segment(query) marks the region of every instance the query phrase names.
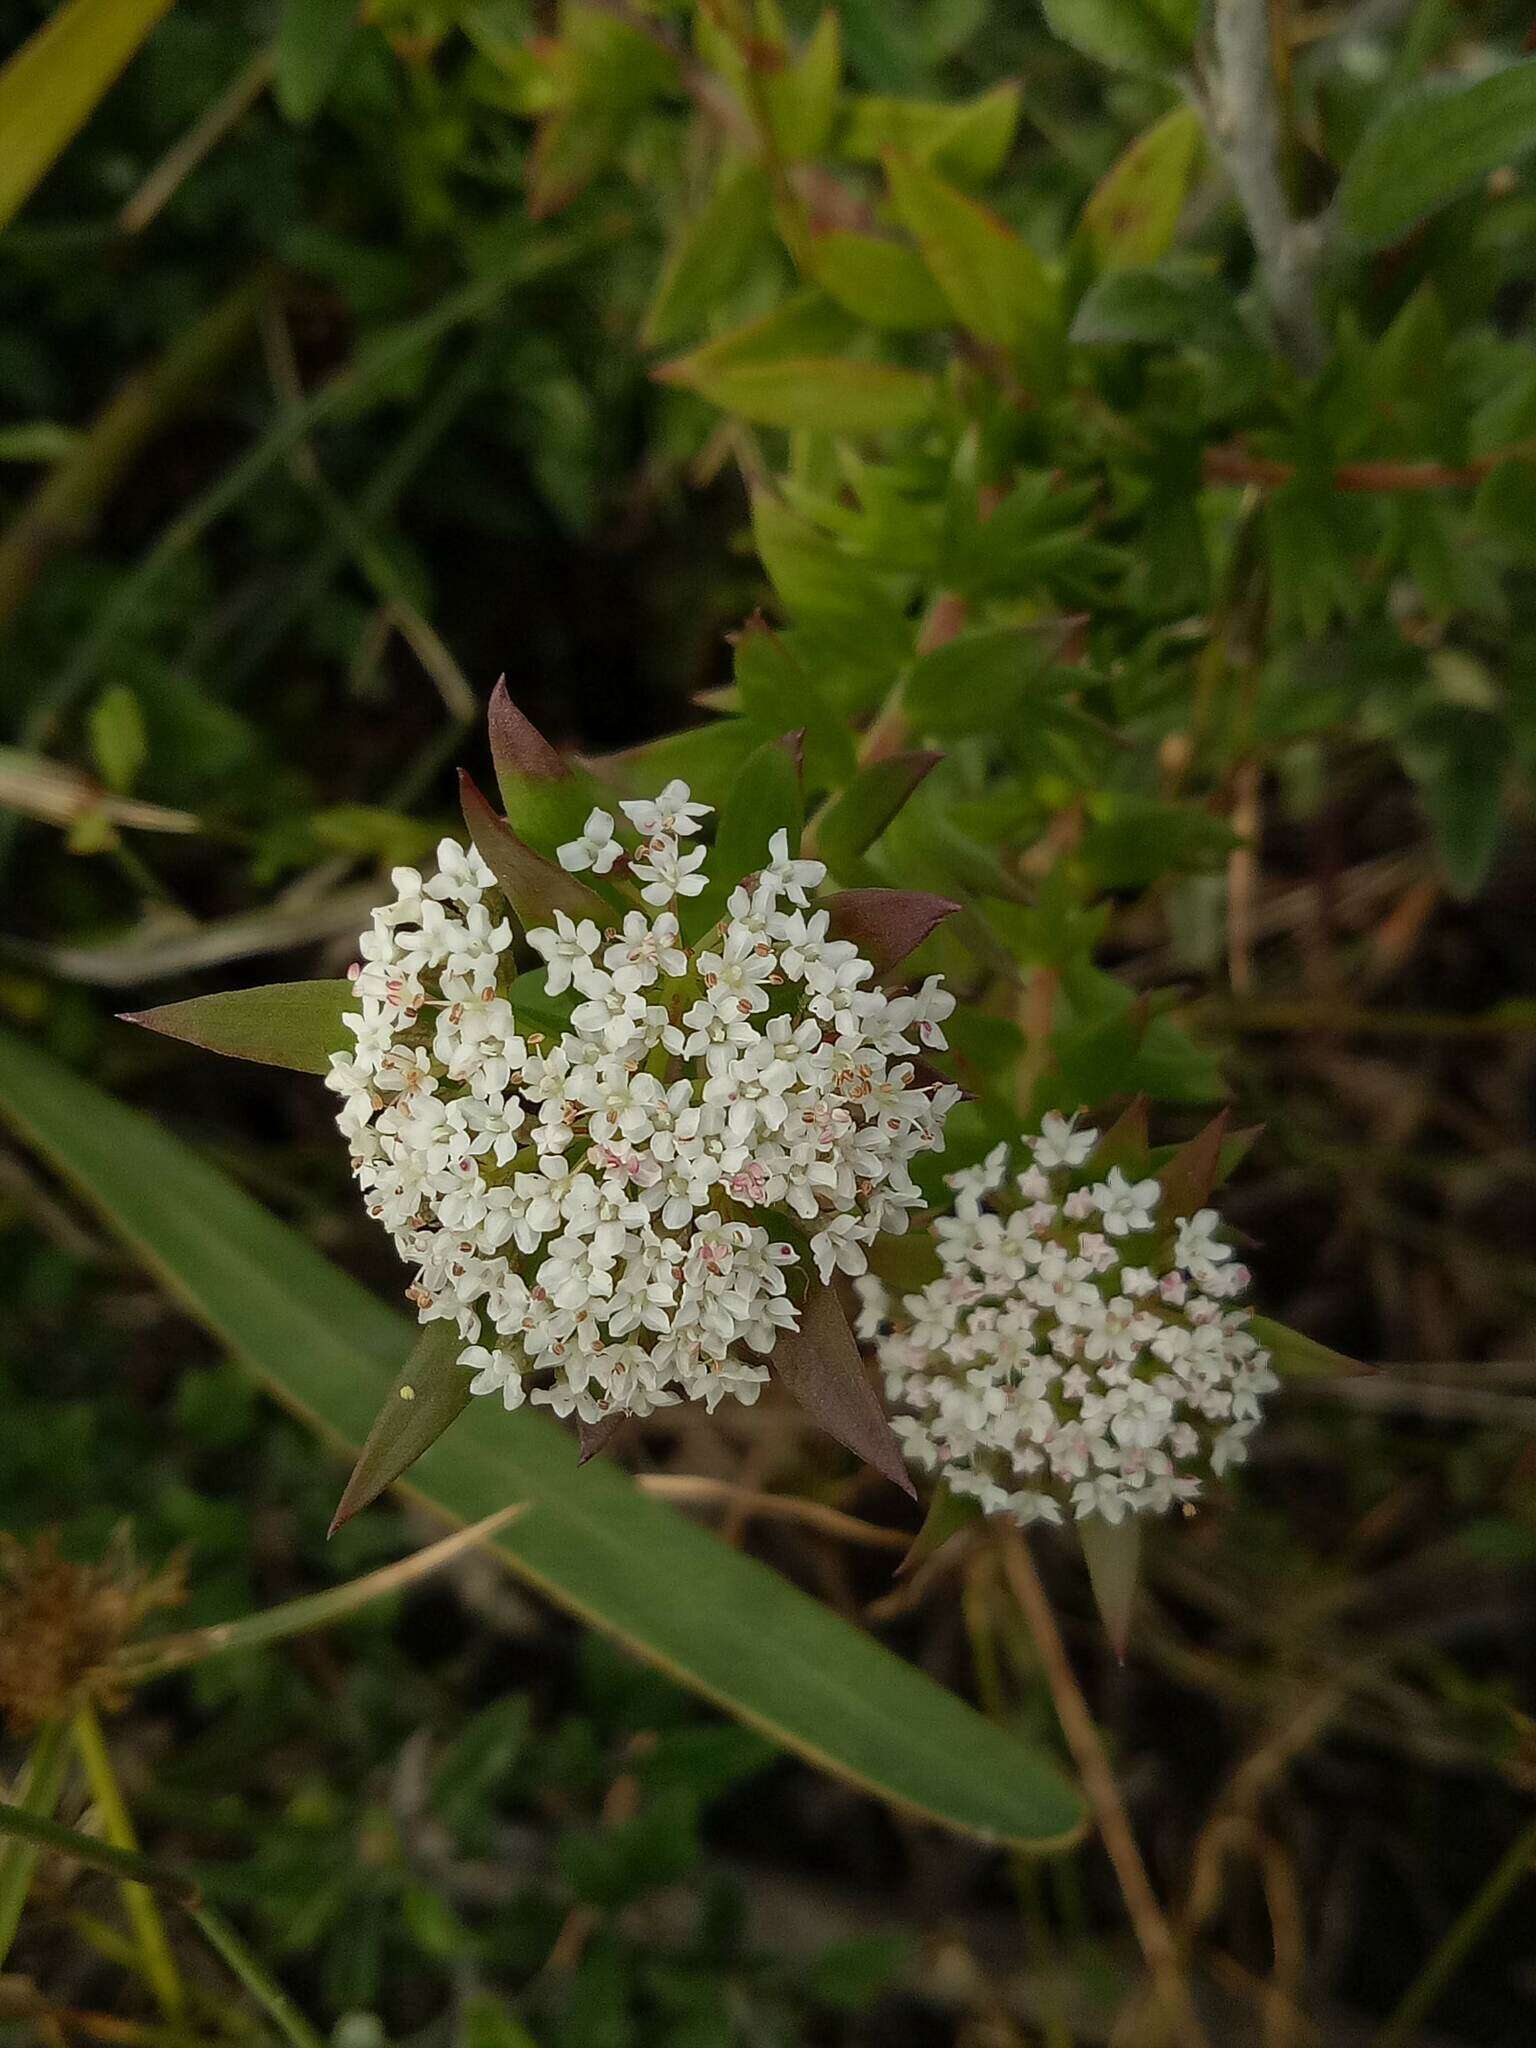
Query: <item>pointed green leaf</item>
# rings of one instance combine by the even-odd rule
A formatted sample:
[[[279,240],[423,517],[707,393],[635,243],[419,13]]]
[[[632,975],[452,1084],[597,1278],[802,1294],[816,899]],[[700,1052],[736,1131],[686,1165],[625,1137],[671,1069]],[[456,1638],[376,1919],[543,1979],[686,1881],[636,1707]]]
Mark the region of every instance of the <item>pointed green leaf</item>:
[[[1267,1317],[1255,1316],[1250,1319],[1249,1328],[1253,1336],[1270,1354],[1275,1369],[1284,1379],[1295,1379],[1352,1377],[1370,1373],[1373,1369]]]
[[[422,1456],[463,1411],[469,1401],[472,1374],[457,1363],[465,1343],[453,1321],[439,1321],[425,1326],[374,1420],[333,1517],[330,1535],[370,1505]]]
[[[781,1331],[767,1362],[772,1375],[821,1428],[915,1499],[917,1494],[880,1399],[865,1369],[854,1337],[834,1288],[814,1281],[800,1310],[799,1328]]]
[[[1495,171],[1518,163],[1536,147],[1536,57],[1467,83],[1429,85],[1392,106],[1371,125],[1349,159],[1335,203],[1344,228],[1364,248],[1378,248],[1399,239],[1432,212],[1473,189]]]
[[[209,994],[133,1013],[121,1013],[121,1020],[220,1054],[314,1074],[328,1074],[332,1055],[348,1051],[355,1044],[341,1019],[358,1005],[351,981],[340,979],[275,984]]]
[[[723,172],[709,201],[683,232],[669,254],[642,330],[642,343],[648,348],[666,347],[705,327],[710,317],[740,286],[760,248],[766,244],[770,222],[769,184],[762,168],[754,162],[743,162]]]
[[[544,738],[513,702],[503,676],[494,687],[488,709],[488,729],[492,758],[508,825],[525,843],[541,855],[552,856],[559,845],[578,836],[592,807],[603,804],[604,791],[594,776],[566,759]]]
[[[305,125],[316,117],[338,80],[359,25],[358,0],[284,0],[275,47],[274,98],[286,121]]]
[[[791,746],[782,738],[761,744],[744,762],[721,806],[715,838],[705,867],[710,879],[706,890],[685,907],[684,930],[695,934],[707,931],[724,913],[729,894],[745,876],[758,872],[768,861],[770,842],[778,830],[786,831],[790,853],[797,854],[803,829],[803,802],[797,745]]]
[[[887,171],[896,208],[953,308],[956,318],[982,341],[1015,351],[1053,319],[1054,293],[1034,252],[996,215],[912,159],[893,154],[887,158]]]
[[[816,852],[836,874],[855,863],[875,842],[942,757],[933,751],[894,754],[860,768],[848,785],[833,798],[822,815],[816,829]]]
[[[769,732],[778,734],[802,728],[811,780],[818,785],[841,784],[853,773],[855,746],[845,721],[833,710],[819,688],[815,675],[796,655],[787,637],[769,627],[759,610],[732,639],[734,654],[734,675],[742,713]]]
[[[789,163],[818,156],[825,148],[835,116],[842,73],[841,27],[838,14],[830,7],[823,12],[808,42],[796,60],[764,75],[764,94],[774,139],[781,156]]]
[[[700,374],[675,373],[672,381],[685,382],[711,403],[754,424],[791,430],[812,430],[851,435],[896,431],[918,424],[932,412],[938,390],[933,378],[926,373],[842,358],[799,357],[770,362],[740,363]]]
[[[904,1810],[986,1838],[1040,1850],[1067,1846],[1081,1828],[1082,1804],[1039,1750],[1000,1730],[837,1615],[635,1488],[617,1467],[600,1461],[573,1475],[569,1434],[535,1411],[509,1415],[491,1399],[475,1401],[413,1470],[420,1496],[456,1520],[477,1520],[516,1499],[528,1510],[495,1539],[495,1552],[530,1584],[779,1743]],[[0,1114],[72,1180],[200,1319],[278,1395],[336,1445],[357,1445],[408,1338],[404,1322],[159,1126],[59,1067],[20,1038],[0,1036]]]
[[[1114,1525],[1097,1516],[1082,1517],[1075,1525],[1084,1553],[1095,1603],[1117,1660],[1124,1661],[1140,1572],[1142,1548],[1142,1516],[1133,1513]]]
[[[1113,69],[1154,76],[1171,74],[1188,59],[1197,8],[1183,0],[1042,0],[1046,19],[1053,33],[1090,58]]]
[[[796,294],[772,311],[732,329],[688,353],[656,367],[651,374],[657,381],[699,388],[732,368],[834,354],[855,339],[857,323],[822,291],[808,290]]]
[[[901,243],[850,230],[838,230],[812,235],[809,260],[817,281],[836,302],[858,318],[880,328],[894,330],[946,327],[952,318],[950,302],[919,255]]]
[[[1195,108],[1180,104],[1136,139],[1104,175],[1084,206],[1080,225],[1085,239],[1106,268],[1155,263],[1172,248],[1180,216],[1203,151],[1203,127]]]
[[[459,776],[464,817],[473,843],[491,869],[510,907],[525,929],[547,924],[557,909],[574,918],[596,918],[600,925],[608,923],[611,914],[605,901],[575,877],[525,844],[493,810],[465,770]]]
[[[842,154],[856,161],[878,162],[888,149],[896,149],[966,185],[984,184],[999,172],[1013,145],[1023,100],[1018,82],[1007,80],[970,102],[957,104],[869,95],[853,102],[841,140]]]

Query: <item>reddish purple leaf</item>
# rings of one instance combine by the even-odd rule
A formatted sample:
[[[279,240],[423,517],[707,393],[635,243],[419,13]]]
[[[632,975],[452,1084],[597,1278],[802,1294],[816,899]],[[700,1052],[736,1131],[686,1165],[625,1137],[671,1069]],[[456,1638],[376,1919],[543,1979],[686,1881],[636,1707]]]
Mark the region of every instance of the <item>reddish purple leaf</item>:
[[[614,1440],[623,1433],[631,1418],[626,1411],[612,1411],[593,1424],[578,1418],[577,1428],[580,1445],[578,1466],[584,1465],[607,1449]]]
[[[613,916],[606,902],[573,876],[526,845],[502,818],[498,817],[466,771],[459,771],[464,818],[474,844],[492,871],[514,913],[525,928],[547,924],[557,908],[576,919],[593,918],[605,926]]]
[[[1149,1146],[1146,1095],[1138,1094],[1096,1144],[1088,1163],[1096,1177],[1104,1174],[1117,1165],[1129,1178],[1139,1178],[1147,1167]]]
[[[489,745],[499,781],[511,776],[560,781],[572,772],[566,761],[515,705],[507,689],[506,679],[503,675],[494,686],[488,709]]]
[[[882,1404],[864,1368],[854,1337],[835,1291],[814,1281],[800,1312],[799,1329],[781,1332],[768,1361],[773,1376],[822,1429],[913,1497],[917,1495]]]
[[[1224,1108],[1195,1135],[1177,1150],[1157,1175],[1163,1194],[1161,1213],[1166,1222],[1190,1217],[1204,1205],[1216,1183],[1220,1165],[1222,1145],[1231,1110]]]
[[[962,906],[951,900],[923,892],[877,889],[853,889],[836,894],[825,902],[832,937],[853,941],[883,976],[913,952],[946,918],[957,913]]]

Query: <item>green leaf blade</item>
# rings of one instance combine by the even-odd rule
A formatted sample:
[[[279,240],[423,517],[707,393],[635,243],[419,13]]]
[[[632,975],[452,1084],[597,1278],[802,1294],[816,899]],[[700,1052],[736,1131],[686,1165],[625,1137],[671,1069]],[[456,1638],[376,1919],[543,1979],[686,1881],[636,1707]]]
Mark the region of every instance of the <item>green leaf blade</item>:
[[[781,1745],[908,1812],[980,1837],[1043,1852],[1068,1846],[1082,1828],[1082,1803],[1040,1752],[1001,1731],[812,1599],[639,1492],[617,1469],[598,1463],[575,1475],[569,1435],[541,1414],[507,1415],[487,1399],[474,1402],[414,1468],[413,1489],[456,1521],[476,1521],[517,1500],[528,1510],[496,1538],[495,1550],[520,1576],[566,1608]],[[177,1140],[14,1036],[0,1038],[0,1116],[49,1157],[190,1309],[281,1400],[341,1449],[358,1446],[406,1349],[408,1329],[396,1316]]]
[[[351,981],[343,979],[274,984],[205,995],[135,1013],[122,1013],[121,1020],[223,1055],[318,1075],[328,1074],[332,1056],[346,1051],[352,1041],[341,1019],[358,1005]]]

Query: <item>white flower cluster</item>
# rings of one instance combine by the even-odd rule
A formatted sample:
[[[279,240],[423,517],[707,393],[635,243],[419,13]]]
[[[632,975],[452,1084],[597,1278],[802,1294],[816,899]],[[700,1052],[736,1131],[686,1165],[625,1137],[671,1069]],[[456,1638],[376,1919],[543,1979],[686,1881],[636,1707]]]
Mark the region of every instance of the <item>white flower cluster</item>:
[[[685,847],[709,812],[675,782],[656,799],[621,805],[641,843],[626,850],[612,814],[596,810],[559,858],[650,907],[616,911],[608,928],[562,914],[526,937],[545,962],[544,993],[570,1010],[565,1029],[531,1027],[511,1001],[513,929],[495,906],[493,874],[476,852],[444,840],[432,880],[403,867],[360,944],[353,1052],[333,1059],[329,1080],[368,1205],[417,1274],[409,1293],[423,1322],[453,1320],[478,1393],[498,1391],[509,1409],[530,1399],[591,1423],[614,1411],[642,1414],[685,1397],[755,1399],[767,1371],[735,1348],[765,1354],[800,1314],[788,1281],[808,1253],[821,1279],[865,1270],[865,1248],[880,1231],[901,1232],[921,1198],[908,1168],[916,1153],[936,1148],[957,1090],[920,1078],[912,1061],[923,1046],[940,1047],[953,1000],[934,978],[914,993],[888,993],[852,943],[830,937],[828,913],[809,904],[825,868],[791,857],[784,833],[775,834],[767,866],[732,892],[724,918],[693,948],[680,933],[678,901],[704,890],[704,846]]]
[[[1099,1134],[1053,1114],[1029,1143],[1032,1163],[1017,1173],[1002,1145],[979,1167],[952,1177],[955,1209],[933,1226],[943,1272],[897,1307],[873,1275],[861,1280],[861,1335],[876,1338],[895,1431],[913,1465],[942,1477],[951,1490],[1025,1523],[1095,1515],[1115,1524],[1132,1512],[1159,1512],[1198,1495],[1205,1468],[1219,1474],[1242,1460],[1264,1396],[1279,1384],[1242,1308],[1232,1305],[1250,1277],[1220,1236],[1214,1210],[1159,1221],[1162,1188],[1154,1178],[1131,1182],[1117,1166],[1095,1180],[1089,1160]]]

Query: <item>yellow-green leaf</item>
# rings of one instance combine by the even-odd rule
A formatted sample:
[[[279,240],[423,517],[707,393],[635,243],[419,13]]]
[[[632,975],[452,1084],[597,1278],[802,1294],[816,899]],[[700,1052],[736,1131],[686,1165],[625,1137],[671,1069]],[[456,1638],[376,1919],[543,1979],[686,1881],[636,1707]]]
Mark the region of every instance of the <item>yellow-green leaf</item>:
[[[0,228],[9,222],[82,126],[153,27],[168,10],[173,0],[65,0],[0,70]]]
[[[782,156],[790,162],[819,155],[826,145],[835,117],[842,72],[841,25],[836,11],[825,10],[799,58],[765,75],[764,91],[775,142]]]
[[[878,162],[889,149],[903,152],[964,184],[982,184],[996,175],[1009,155],[1017,128],[1021,103],[1020,85],[1008,80],[963,105],[870,95],[853,102],[841,140],[843,154],[856,161]]]
[[[739,363],[684,380],[720,409],[762,426],[852,434],[874,433],[912,427],[930,414],[936,395],[935,380],[924,373],[842,358],[803,357],[778,361]]]
[[[770,220],[769,185],[761,166],[745,161],[723,172],[708,202],[687,226],[669,253],[642,329],[642,342],[649,348],[665,347],[704,327],[710,315],[736,290],[766,238]]]
[[[892,154],[886,161],[894,203],[961,323],[981,341],[1016,350],[1050,317],[1053,291],[1033,251],[999,217],[913,159]]]
[[[840,305],[860,319],[885,330],[924,329],[948,325],[951,318],[950,303],[921,257],[901,243],[850,230],[838,230],[812,236],[808,258],[817,282]]]
[[[122,1020],[225,1056],[322,1075],[329,1071],[331,1055],[348,1050],[354,1043],[341,1018],[357,1006],[352,984],[343,978],[274,984],[214,993],[123,1015]]]
[[[1081,219],[1082,233],[1105,267],[1154,263],[1170,250],[1188,192],[1203,153],[1203,130],[1196,111],[1181,104],[1136,139],[1109,169],[1087,201]]]

